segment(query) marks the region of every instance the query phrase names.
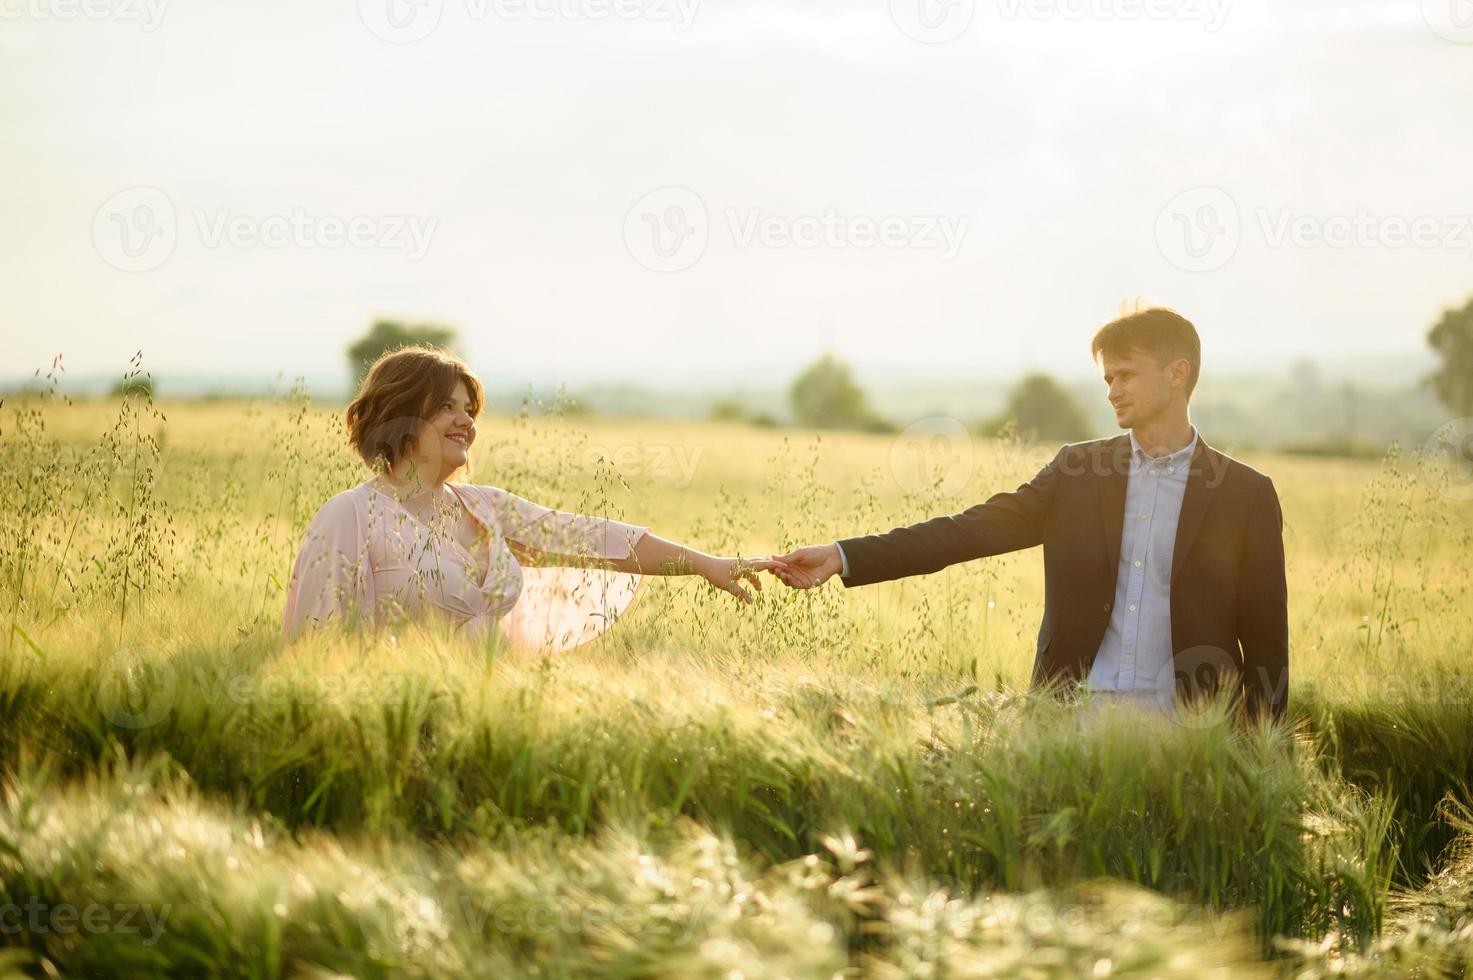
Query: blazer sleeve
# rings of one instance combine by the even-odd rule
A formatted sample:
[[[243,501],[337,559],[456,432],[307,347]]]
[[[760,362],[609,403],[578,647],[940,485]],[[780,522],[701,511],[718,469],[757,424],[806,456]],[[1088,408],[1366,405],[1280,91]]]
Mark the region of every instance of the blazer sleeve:
[[[1243,653],[1243,669],[1241,683],[1245,709],[1251,714],[1267,713],[1276,721],[1286,714],[1288,698],[1288,632],[1287,592],[1282,511],[1272,479],[1265,478],[1260,486],[1251,511],[1239,569],[1237,630]]]
[[[839,543],[848,565],[848,575],[840,579],[847,588],[912,576],[931,573],[960,562],[1029,548],[1041,544],[1060,478],[1060,460],[1068,446],[1064,447],[1030,480],[1012,492],[1002,492],[958,514],[933,519],[880,534],[843,539]]]
[[[372,621],[375,599],[372,573],[368,557],[366,522],[351,492],[343,492],[329,499],[310,522],[293,569],[287,595],[282,628],[283,641],[289,642],[308,629],[321,628],[336,618],[341,626],[360,616]]]
[[[553,510],[496,487],[482,486],[481,491],[488,499],[507,543],[520,560],[549,565],[579,564],[592,559],[620,560],[631,557],[635,543],[648,531],[647,527],[600,517],[580,515]]]

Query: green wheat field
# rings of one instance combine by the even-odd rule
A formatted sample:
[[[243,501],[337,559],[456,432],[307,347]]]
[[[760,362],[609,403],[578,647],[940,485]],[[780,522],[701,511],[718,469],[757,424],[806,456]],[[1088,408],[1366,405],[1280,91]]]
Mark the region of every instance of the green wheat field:
[[[294,390],[266,400],[177,403],[36,394],[0,405],[0,605],[0,976],[507,977],[1464,977],[1473,975],[1473,509],[1412,446],[1373,463],[1242,454],[1274,479],[1284,505],[1291,616],[1291,725],[1244,731],[1213,710],[1174,724],[1084,711],[1026,691],[1042,603],[1041,553],[1024,551],[881,587],[790,592],[772,578],[750,608],[694,578],[655,579],[608,637],[558,657],[465,641],[425,625],[281,646],[283,591],[306,524],[327,496],[366,479],[334,411]],[[930,473],[925,440],[531,412],[482,418],[471,477],[563,509],[622,517],[714,553],[757,555],[953,512],[1027,480],[1058,446],[956,441]]]

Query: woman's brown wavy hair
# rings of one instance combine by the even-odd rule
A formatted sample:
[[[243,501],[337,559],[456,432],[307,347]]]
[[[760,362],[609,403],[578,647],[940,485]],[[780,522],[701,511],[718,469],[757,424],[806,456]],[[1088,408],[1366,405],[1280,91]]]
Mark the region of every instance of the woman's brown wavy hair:
[[[471,402],[469,409],[473,417],[478,415],[484,403],[484,392],[480,381],[457,356],[437,348],[415,345],[385,352],[373,363],[362,382],[356,397],[346,408],[345,418],[350,444],[371,468],[380,474],[390,469],[414,449],[419,431],[453,392],[457,382],[464,382]]]

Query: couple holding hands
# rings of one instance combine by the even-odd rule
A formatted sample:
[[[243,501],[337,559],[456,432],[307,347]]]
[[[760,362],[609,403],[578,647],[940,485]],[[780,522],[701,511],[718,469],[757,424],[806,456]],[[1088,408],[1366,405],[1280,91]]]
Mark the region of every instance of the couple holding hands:
[[[386,353],[373,364],[345,415],[350,443],[376,475],[326,501],[308,527],[287,591],[282,637],[289,641],[317,627],[439,615],[468,635],[498,630],[524,643],[558,651],[580,645],[608,628],[633,599],[644,575],[696,575],[747,603],[764,570],[795,588],[815,588],[837,574],[847,588],[933,572],[955,563],[1043,545],[1046,601],[1033,667],[1034,684],[1086,688],[1100,697],[1172,713],[1177,701],[1225,689],[1248,713],[1282,719],[1288,692],[1287,601],[1280,503],[1271,478],[1208,446],[1188,420],[1187,405],[1200,371],[1200,343],[1193,325],[1174,311],[1153,306],[1100,327],[1090,344],[1118,423],[1129,434],[1064,446],[1030,481],[966,510],[882,533],[806,547],[764,559],[716,557],[654,535],[645,526],[553,510],[493,486],[449,481],[466,468],[485,392],[463,362],[442,351],[414,346]]]

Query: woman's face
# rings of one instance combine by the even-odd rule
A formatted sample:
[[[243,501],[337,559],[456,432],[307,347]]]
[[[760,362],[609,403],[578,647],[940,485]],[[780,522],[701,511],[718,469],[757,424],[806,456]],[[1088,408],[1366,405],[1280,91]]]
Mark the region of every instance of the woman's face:
[[[470,447],[475,438],[475,418],[471,415],[472,403],[464,381],[458,381],[450,395],[431,415],[413,454],[413,462],[426,473],[437,473],[439,481],[444,481],[467,463]]]

